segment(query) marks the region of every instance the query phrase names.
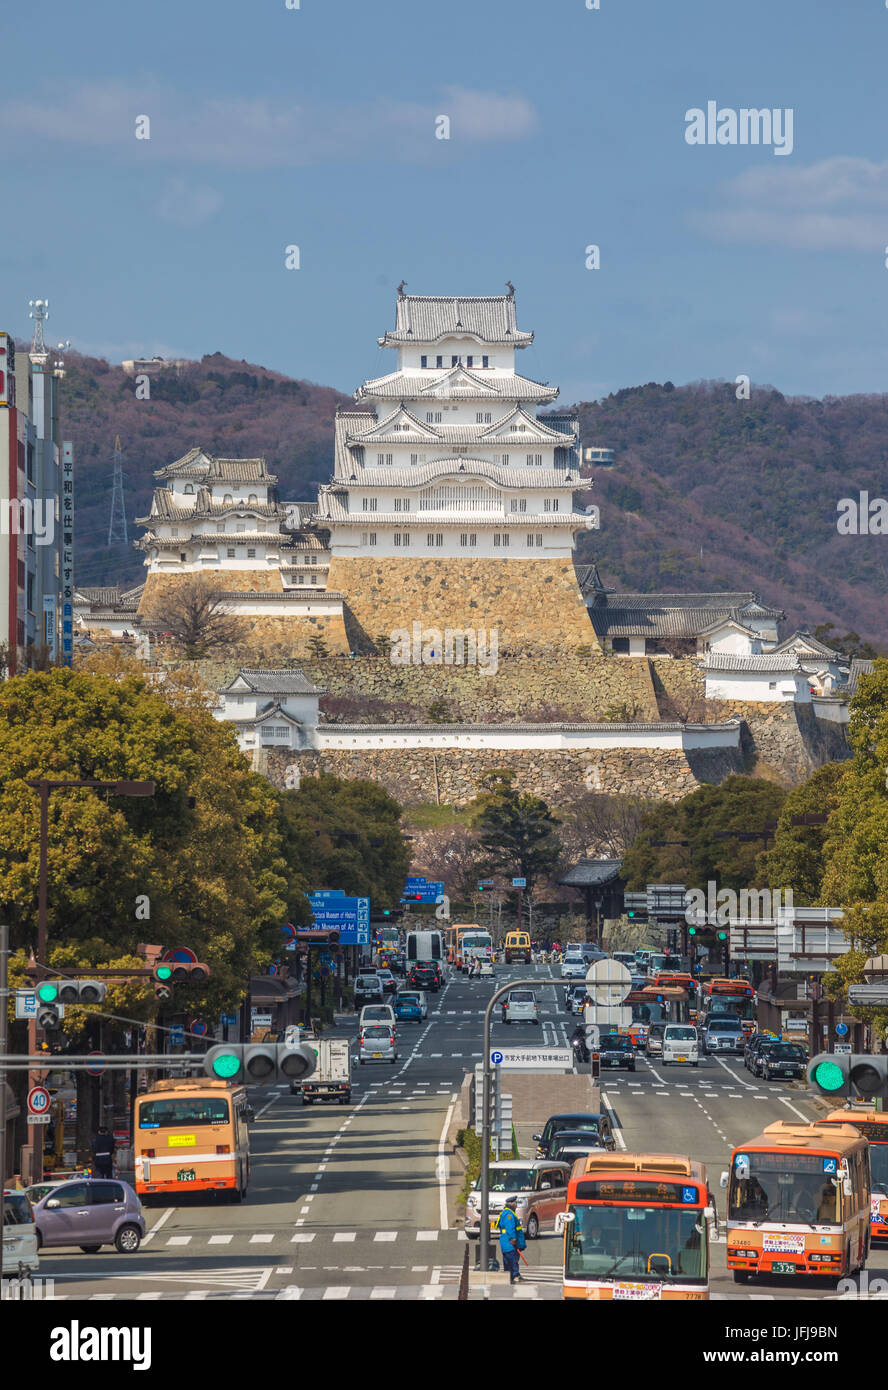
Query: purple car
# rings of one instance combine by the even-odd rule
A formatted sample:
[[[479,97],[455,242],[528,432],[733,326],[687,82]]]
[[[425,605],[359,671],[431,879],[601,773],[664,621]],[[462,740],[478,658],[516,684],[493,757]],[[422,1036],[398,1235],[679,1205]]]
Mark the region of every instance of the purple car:
[[[96,1254],[104,1244],[113,1244],[119,1252],[129,1254],[138,1251],[146,1229],[140,1201],[134,1189],[125,1182],[109,1179],[79,1178],[58,1183],[41,1183],[28,1188],[27,1193],[33,1209],[39,1247],[43,1250],[54,1247],[79,1246],[85,1253]]]

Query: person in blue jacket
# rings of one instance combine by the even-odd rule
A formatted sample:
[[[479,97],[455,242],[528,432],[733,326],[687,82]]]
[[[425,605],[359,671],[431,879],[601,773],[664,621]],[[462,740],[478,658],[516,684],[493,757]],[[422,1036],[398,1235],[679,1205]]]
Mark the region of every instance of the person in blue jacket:
[[[519,1259],[519,1250],[524,1242],[523,1229],[516,1213],[517,1197],[509,1197],[497,1221],[496,1229],[500,1237],[500,1246],[504,1266],[510,1274],[510,1284],[517,1282],[524,1282],[520,1274]]]

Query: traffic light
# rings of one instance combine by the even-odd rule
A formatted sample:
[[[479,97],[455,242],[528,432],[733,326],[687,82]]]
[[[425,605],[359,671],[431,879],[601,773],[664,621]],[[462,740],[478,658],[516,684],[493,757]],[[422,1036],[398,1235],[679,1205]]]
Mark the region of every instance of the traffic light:
[[[719,942],[724,942],[728,939],[728,935],[727,931],[723,930],[719,930],[716,935]]]
[[[165,964],[157,964],[152,971],[152,977],[154,981],[154,991],[155,999],[159,1001],[168,1001],[172,996],[172,966]]]
[[[181,962],[174,961],[169,962],[172,972],[171,979],[173,984],[203,984],[209,977],[210,971],[207,965],[201,962]]]
[[[697,934],[697,928],[694,926],[688,926],[688,937],[695,937]]]
[[[65,1005],[90,1005],[99,1003],[103,1001],[107,992],[107,985],[100,981],[84,979],[72,979],[61,982],[57,982],[59,1002]]]
[[[260,1044],[219,1044],[209,1049],[203,1060],[205,1074],[213,1078],[232,1082],[261,1084],[277,1080],[290,1082],[304,1080],[316,1070],[317,1056],[313,1048],[306,1044],[294,1045],[283,1043],[264,1043]]]
[[[36,992],[38,1004],[36,1019],[37,1026],[42,1029],[52,1029],[57,1027],[59,1022],[59,989],[57,984],[49,982],[38,985]]]
[[[815,1055],[808,1063],[807,1074],[809,1083],[824,1096],[835,1097],[839,1096],[868,1101],[888,1098],[888,1054],[826,1054]]]

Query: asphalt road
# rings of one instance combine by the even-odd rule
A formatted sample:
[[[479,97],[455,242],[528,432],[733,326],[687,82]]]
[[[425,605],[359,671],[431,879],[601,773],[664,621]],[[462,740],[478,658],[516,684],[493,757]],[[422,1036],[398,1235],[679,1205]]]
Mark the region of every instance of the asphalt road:
[[[462,1079],[481,1057],[482,1012],[493,988],[508,979],[534,980],[541,1006],[541,1026],[494,1024],[493,1042],[565,1044],[574,1024],[563,1008],[563,992],[549,966],[499,966],[495,985],[455,975],[437,996],[431,994],[428,1020],[400,1024],[401,1052],[398,1062],[355,1066],[351,1104],[305,1106],[283,1086],[254,1091],[253,1174],[247,1200],[239,1207],[198,1195],[177,1207],[146,1209],[149,1233],[137,1255],[122,1256],[109,1246],[93,1257],[76,1250],[47,1252],[41,1259],[41,1277],[54,1280],[54,1296],[61,1299],[455,1300],[466,1244],[453,1200],[462,1182],[461,1168],[452,1175],[442,1147]],[[723,1216],[718,1180],[732,1148],[778,1118],[814,1119],[817,1112],[798,1084],[755,1082],[738,1060],[704,1059],[697,1070],[651,1064],[640,1057],[636,1073],[612,1072],[602,1079],[603,1097],[624,1146],[687,1153],[705,1162]],[[560,1237],[545,1236],[527,1245],[527,1284],[492,1289],[491,1298],[535,1301],[560,1299]],[[723,1241],[713,1244],[713,1297],[731,1299],[836,1297],[833,1289],[782,1285],[735,1286],[726,1272]],[[888,1251],[872,1252],[869,1276],[888,1277]],[[338,1033],[355,1037],[357,1020],[344,1022]]]

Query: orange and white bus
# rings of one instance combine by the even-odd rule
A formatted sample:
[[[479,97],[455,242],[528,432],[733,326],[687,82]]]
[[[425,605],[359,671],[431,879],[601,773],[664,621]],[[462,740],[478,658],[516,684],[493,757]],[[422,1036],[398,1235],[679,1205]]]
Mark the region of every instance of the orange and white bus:
[[[703,1165],[688,1157],[655,1153],[597,1152],[576,1160],[568,1184],[566,1210],[556,1217],[556,1229],[564,1232],[563,1269],[563,1295],[564,1299],[659,1301],[703,1301],[709,1298],[709,1224],[716,1216]]]
[[[869,1252],[871,1179],[867,1141],[855,1128],[845,1124],[803,1124],[780,1121],[766,1127],[763,1133],[732,1151],[729,1172],[722,1174],[722,1186],[727,1188],[727,1264],[736,1282],[746,1282],[751,1274],[844,1276],[862,1268]]]
[[[490,936],[479,924],[473,923],[466,924],[454,924],[445,931],[445,953],[447,961],[459,969],[464,968],[466,961],[463,948],[463,939],[468,935],[473,938],[477,933],[478,941],[485,949],[483,953],[489,960],[492,956],[492,942]]]
[[[851,1125],[868,1141],[871,1178],[870,1231],[872,1239],[888,1239],[888,1113],[875,1110],[867,1103],[857,1108],[852,1105],[847,1108],[833,1111],[824,1119],[817,1122],[823,1125]]]
[[[136,1099],[134,1125],[135,1189],[141,1197],[179,1196],[186,1192],[216,1190],[227,1191],[234,1202],[242,1201],[249,1183],[251,1169],[247,1117],[249,1106],[246,1090],[223,1081],[193,1077],[159,1081]]]
[[[739,1017],[746,1032],[754,1032],[756,1007],[755,990],[746,978],[733,979],[722,977],[714,977],[701,982],[699,991],[698,1018],[710,1012],[732,1013]]]

